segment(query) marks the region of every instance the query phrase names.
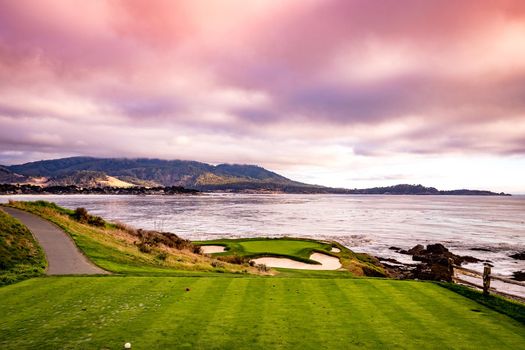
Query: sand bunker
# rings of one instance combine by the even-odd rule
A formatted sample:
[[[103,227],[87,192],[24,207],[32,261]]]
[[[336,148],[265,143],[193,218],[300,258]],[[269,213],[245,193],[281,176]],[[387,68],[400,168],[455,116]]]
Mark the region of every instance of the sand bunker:
[[[340,249],[336,247],[332,247],[331,250],[331,252],[338,253],[342,252],[341,251]]]
[[[320,265],[309,264],[286,258],[266,257],[251,260],[258,264],[264,264],[269,267],[288,268],[294,269],[317,270],[336,270],[342,267],[342,266],[338,258],[330,256],[320,253],[313,253],[310,257],[311,260],[319,261],[322,264]]]
[[[201,246],[202,251],[205,255],[206,254],[220,253],[225,251],[225,247],[224,246],[212,245],[204,245],[206,246]]]

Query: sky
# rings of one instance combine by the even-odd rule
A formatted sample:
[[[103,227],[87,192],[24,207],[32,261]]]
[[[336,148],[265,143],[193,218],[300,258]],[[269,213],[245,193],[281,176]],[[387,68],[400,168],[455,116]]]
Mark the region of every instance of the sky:
[[[408,183],[448,189],[465,188],[525,193],[525,0],[392,1],[337,0],[106,0],[0,0],[0,165],[79,155],[102,157],[142,157],[195,160],[214,164],[225,163],[257,164],[299,181],[337,187],[358,188]]]

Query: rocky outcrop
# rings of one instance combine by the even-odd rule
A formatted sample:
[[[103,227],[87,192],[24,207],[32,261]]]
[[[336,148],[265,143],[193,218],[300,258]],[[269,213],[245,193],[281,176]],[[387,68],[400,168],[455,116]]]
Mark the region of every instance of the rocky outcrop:
[[[441,281],[452,281],[452,273],[451,264],[460,265],[464,263],[471,263],[482,261],[472,256],[461,256],[451,253],[443,244],[437,243],[435,244],[430,244],[425,247],[419,244],[408,250],[404,250],[396,247],[391,247],[391,249],[397,251],[398,253],[412,256],[412,260],[419,262],[418,264],[396,264],[394,265],[388,264],[389,259],[381,259],[388,263],[383,263],[388,272],[394,277],[404,279],[417,279]]]

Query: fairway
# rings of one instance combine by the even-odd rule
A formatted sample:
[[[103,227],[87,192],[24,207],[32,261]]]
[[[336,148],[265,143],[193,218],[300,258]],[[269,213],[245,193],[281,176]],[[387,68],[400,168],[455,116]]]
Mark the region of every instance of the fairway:
[[[228,277],[109,277],[58,277],[36,278],[0,289],[0,349],[53,349],[60,348],[83,349],[120,349],[125,342],[131,342],[134,349],[166,349],[179,348],[214,349],[349,349],[353,348],[448,349],[525,349],[525,328],[520,323],[434,284],[422,282],[366,279],[265,278],[257,277],[232,278]]]

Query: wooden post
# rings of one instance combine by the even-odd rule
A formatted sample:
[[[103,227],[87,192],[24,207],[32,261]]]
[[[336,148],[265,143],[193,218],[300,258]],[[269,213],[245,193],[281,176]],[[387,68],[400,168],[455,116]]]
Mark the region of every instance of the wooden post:
[[[451,281],[454,282],[454,263],[452,258],[449,258],[448,261],[448,271]]]
[[[483,294],[487,295],[489,294],[490,284],[490,279],[491,269],[490,265],[486,263],[484,266],[483,275]]]

